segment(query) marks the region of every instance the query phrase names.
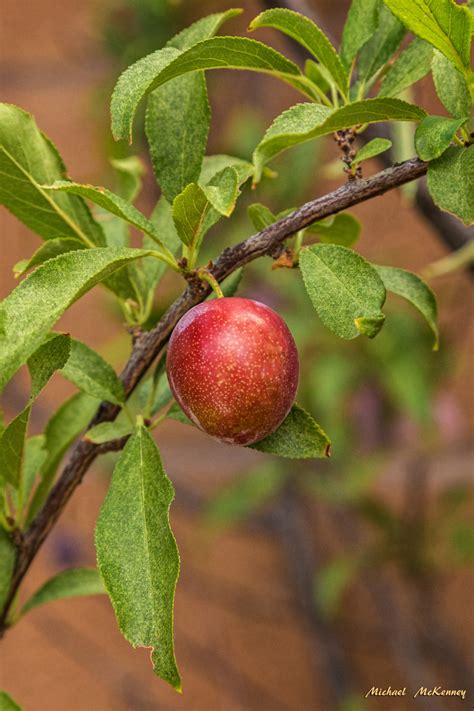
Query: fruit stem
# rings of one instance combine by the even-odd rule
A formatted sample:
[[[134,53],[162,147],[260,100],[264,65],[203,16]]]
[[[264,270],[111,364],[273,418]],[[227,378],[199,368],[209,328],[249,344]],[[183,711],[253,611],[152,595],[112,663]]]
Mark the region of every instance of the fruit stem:
[[[215,278],[207,269],[201,269],[197,271],[198,277],[203,280],[207,282],[211,287],[215,294],[217,298],[224,298],[224,294],[221,289],[218,282]]]
[[[304,237],[304,229],[297,232],[295,241],[294,245],[293,256],[293,266],[297,266],[299,260],[299,256],[301,249]]]

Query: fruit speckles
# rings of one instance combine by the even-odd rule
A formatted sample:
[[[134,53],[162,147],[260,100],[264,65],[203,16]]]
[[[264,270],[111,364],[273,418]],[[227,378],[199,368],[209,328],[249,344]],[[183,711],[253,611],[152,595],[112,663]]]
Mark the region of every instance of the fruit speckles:
[[[274,431],[287,415],[294,401],[298,380],[298,354],[290,331],[279,315],[263,304],[248,299],[233,297],[217,299],[197,305],[182,318],[173,332],[168,349],[167,369],[170,386],[177,401],[186,414],[198,427],[219,440],[233,444],[248,445],[263,439]]]

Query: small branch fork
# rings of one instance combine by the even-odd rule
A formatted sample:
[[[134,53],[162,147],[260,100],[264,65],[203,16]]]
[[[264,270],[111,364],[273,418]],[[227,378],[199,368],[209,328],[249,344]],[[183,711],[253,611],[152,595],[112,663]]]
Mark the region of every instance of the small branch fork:
[[[312,223],[382,194],[425,175],[428,164],[415,158],[389,168],[369,178],[350,181],[333,192],[311,201],[248,239],[225,250],[207,272],[218,283],[242,266],[260,257],[274,254],[284,241]],[[16,546],[17,552],[15,567],[3,609],[0,615],[0,637],[8,626],[8,614],[21,582],[42,544],[55,524],[89,467],[98,455],[112,449],[120,449],[126,440],[97,445],[82,439],[72,449],[68,460],[44,506]],[[150,331],[136,334],[131,355],[121,376],[127,396],[131,394],[167,342],[177,322],[188,310],[208,296],[212,290],[210,284],[201,278],[191,282],[179,298],[174,302],[155,327]],[[115,419],[119,413],[120,407],[102,402],[89,427]]]

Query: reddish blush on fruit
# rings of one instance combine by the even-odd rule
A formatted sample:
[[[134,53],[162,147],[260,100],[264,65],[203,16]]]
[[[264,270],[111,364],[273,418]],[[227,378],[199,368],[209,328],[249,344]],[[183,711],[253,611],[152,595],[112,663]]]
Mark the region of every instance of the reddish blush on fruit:
[[[184,315],[175,328],[170,340],[167,357],[167,373],[173,395],[187,416],[201,429],[218,440],[233,444],[246,445],[258,442],[276,430],[288,413],[294,401],[298,382],[299,366],[296,345],[287,325],[279,315],[262,303],[239,297],[225,297],[207,301],[196,306]]]

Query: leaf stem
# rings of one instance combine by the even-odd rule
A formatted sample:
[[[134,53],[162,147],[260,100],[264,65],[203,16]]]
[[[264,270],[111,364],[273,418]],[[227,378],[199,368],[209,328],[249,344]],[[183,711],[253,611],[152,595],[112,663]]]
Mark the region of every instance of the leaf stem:
[[[293,265],[296,266],[299,261],[299,255],[302,247],[304,236],[305,230],[299,230],[296,235],[294,246],[293,255]]]
[[[182,269],[179,266],[173,254],[168,250],[167,251],[170,255],[153,250],[150,253],[150,255],[166,263],[173,270],[178,273],[182,273]]]

